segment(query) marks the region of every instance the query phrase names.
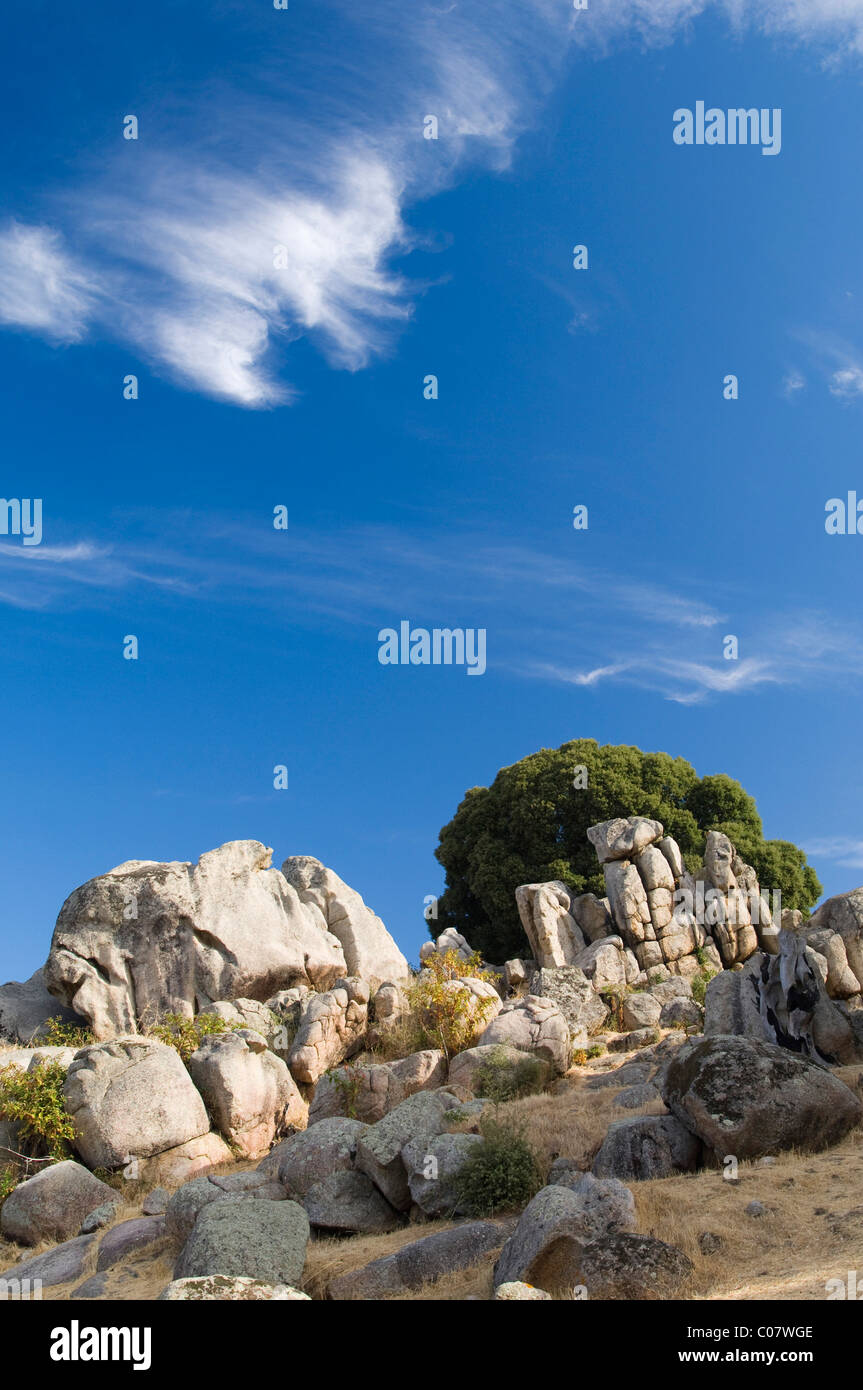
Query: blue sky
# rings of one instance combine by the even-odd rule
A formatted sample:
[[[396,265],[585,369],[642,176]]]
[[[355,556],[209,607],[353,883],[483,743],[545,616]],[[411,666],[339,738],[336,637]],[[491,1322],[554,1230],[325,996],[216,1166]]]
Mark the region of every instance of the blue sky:
[[[3,734],[1,978],[24,977],[44,960],[58,907],[76,885],[128,858],[189,859],[231,838],[259,838],[285,855],[313,853],[359,889],[413,956],[425,934],[422,898],[443,888],[433,848],[465,791],[531,751],[582,736],[664,750],[739,778],[756,798],[768,834],[803,844],[830,894],[863,882],[860,787],[863,632],[858,599],[863,537],[825,534],[825,501],[863,487],[863,281],[860,252],[863,195],[855,164],[862,113],[863,0],[607,3],[577,14],[562,0],[438,5],[292,0],[284,13],[261,3],[150,4],[144,18],[98,2],[76,11],[35,2],[3,23],[0,249],[0,376],[4,400],[3,495],[43,499],[43,544],[0,537]],[[381,667],[376,633],[400,622],[487,629],[488,671],[476,680],[460,668]],[[782,108],[782,151],[675,146],[672,113],[701,99],[714,106]],[[572,269],[572,245],[588,244],[590,270]],[[589,530],[573,531],[572,508],[589,506]],[[725,374],[739,375],[740,399],[723,400]],[[739,637],[739,661],[723,660],[723,636]],[[439,140],[422,139],[425,115],[439,116]],[[122,139],[125,115],[138,115],[138,141]],[[139,637],[139,660],[123,660],[125,635]],[[289,530],[273,530],[273,507],[288,507]],[[139,377],[139,399],[122,399],[126,374]],[[274,765],[289,767],[288,790],[273,789]],[[428,373],[439,376],[439,399],[422,397]]]

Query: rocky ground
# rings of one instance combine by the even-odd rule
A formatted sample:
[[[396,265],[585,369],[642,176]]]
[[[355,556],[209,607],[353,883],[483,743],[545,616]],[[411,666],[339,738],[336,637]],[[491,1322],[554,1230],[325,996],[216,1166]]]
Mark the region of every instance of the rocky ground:
[[[829,901],[807,922],[787,910],[775,921],[752,871],[725,836],[709,831],[701,876],[688,872],[660,823],[631,816],[590,829],[610,896],[572,898],[563,883],[521,885],[515,893],[530,955],[490,966],[451,928],[423,946],[418,970],[411,968],[382,923],[355,892],[315,859],[293,858],[273,870],[270,850],[251,840],[224,846],[191,865],[131,862],[75,890],[61,910],[47,965],[29,981],[0,993],[0,1189],[0,1278],[14,1297],[35,1287],[47,1300],[777,1299],[825,1299],[858,1263],[863,1207],[855,1202],[863,1160],[863,889]]]
[[[683,1299],[824,1300],[829,1279],[842,1279],[858,1265],[863,1228],[863,1205],[854,1199],[863,1189],[863,1126],[858,1125],[833,1148],[819,1153],[784,1152],[772,1158],[740,1163],[737,1181],[727,1181],[719,1167],[632,1183],[638,1230],[681,1250],[692,1263],[692,1272],[674,1296]],[[620,1118],[667,1113],[660,1099],[623,1111],[618,1100],[632,1090],[632,1074],[651,1050],[643,1049],[574,1066],[549,1092],[499,1106],[500,1119],[526,1121],[542,1164],[550,1166],[562,1152],[589,1168],[610,1125]],[[98,1247],[91,1249],[74,1279],[43,1289],[44,1299],[64,1301],[95,1297],[119,1301],[157,1299],[171,1282],[177,1254],[177,1241],[157,1231],[143,1248],[129,1250],[97,1275]],[[389,1233],[334,1238],[320,1232],[311,1240],[299,1288],[314,1300],[329,1298],[332,1282],[437,1232],[454,1230],[468,1222],[442,1219],[413,1222]],[[382,1297],[409,1300],[491,1299],[494,1295],[493,1272],[504,1240],[514,1227],[514,1218],[500,1217],[500,1243],[467,1267]],[[117,1181],[118,1209],[104,1229],[103,1237],[145,1217],[146,1184]],[[56,1248],[48,1241],[28,1248],[0,1239],[0,1266],[12,1266]],[[842,1081],[859,1094],[863,1091],[863,1064],[839,1070]],[[212,1177],[254,1172],[256,1165],[246,1160],[211,1169]],[[552,1298],[573,1298],[572,1291],[556,1289]]]

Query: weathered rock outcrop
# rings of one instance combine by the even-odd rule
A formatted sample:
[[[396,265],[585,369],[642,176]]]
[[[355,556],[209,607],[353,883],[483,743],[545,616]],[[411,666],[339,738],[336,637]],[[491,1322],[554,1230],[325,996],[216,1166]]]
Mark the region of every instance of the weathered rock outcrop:
[[[76,1237],[60,1244],[40,1255],[0,1271],[3,1278],[19,1281],[22,1286],[29,1280],[31,1289],[43,1286],[47,1288],[78,1279],[82,1274],[98,1238],[96,1234]]]
[[[459,1205],[458,1176],[473,1152],[485,1142],[479,1135],[447,1133],[432,1137],[412,1140],[402,1148],[402,1157],[413,1202],[428,1217],[447,1217],[464,1213]]]
[[[258,1171],[278,1177],[289,1197],[299,1199],[334,1172],[354,1171],[358,1142],[368,1127],[355,1119],[343,1118],[324,1119],[311,1129],[295,1134],[274,1149],[260,1164]]]
[[[562,1013],[569,1027],[573,1046],[586,1047],[588,1036],[599,1031],[610,1011],[583,970],[574,965],[555,968],[542,968],[533,973],[530,982],[530,994],[551,999]]]
[[[189,1140],[142,1160],[135,1159],[135,1171],[139,1179],[148,1184],[163,1184],[168,1188],[174,1188],[217,1166],[231,1162],[232,1154],[224,1139],[216,1133],[211,1131],[199,1137]]]
[[[488,1069],[490,1063],[508,1064],[514,1067],[523,1061],[530,1059],[530,1054],[506,1044],[490,1044],[464,1050],[453,1057],[449,1067],[449,1084],[475,1093],[482,1073]]]
[[[859,1059],[862,1048],[849,1021],[829,997],[825,984],[827,961],[807,945],[809,937],[784,927],[779,934],[779,954],[755,953],[739,970],[719,972],[710,982],[706,991],[704,1029],[705,1035],[734,1035],[764,1040],[819,1061],[846,1064]]]
[[[272,851],[256,841],[235,841],[202,855],[196,864],[130,861],[74,890],[59,913],[44,977],[50,992],[86,1019],[99,1039],[136,1031],[139,1024],[170,1012],[191,1016],[209,1002],[243,996],[263,1001],[279,990],[303,983],[323,990],[348,971],[340,941],[327,930],[320,912],[306,905],[280,872],[270,867]]]
[[[291,1201],[272,1202],[243,1198],[237,1200],[215,1202],[202,1209],[175,1265],[174,1279],[221,1274],[259,1279],[272,1284],[297,1285],[302,1277],[310,1231],[308,1218],[302,1207]]]
[[[624,1119],[611,1124],[593,1163],[593,1173],[598,1177],[641,1181],[667,1177],[677,1173],[696,1171],[701,1157],[701,1144],[694,1134],[671,1114]]]
[[[312,1227],[322,1231],[345,1234],[379,1234],[394,1230],[403,1224],[403,1219],[391,1207],[366,1175],[355,1171],[333,1172],[309,1189],[301,1200]]]
[[[301,1015],[299,1027],[289,1054],[288,1062],[292,1075],[301,1083],[314,1084],[332,1067],[350,1056],[359,1049],[365,1036],[367,1025],[369,986],[365,981],[353,978],[337,980],[330,991],[310,998]]]
[[[193,1179],[183,1184],[169,1197],[164,1211],[166,1232],[176,1245],[183,1245],[188,1238],[201,1211],[212,1202],[245,1199],[274,1201],[287,1200],[286,1193],[277,1180],[261,1169],[219,1176],[210,1175]]]
[[[347,968],[345,973],[366,980],[374,992],[384,982],[406,983],[410,977],[410,966],[382,921],[365,903],[360,895],[317,859],[306,856],[294,856],[283,861],[282,872],[288,882],[296,889],[302,903],[318,914],[320,928],[336,937],[341,944]]]
[[[402,987],[396,982],[387,981],[375,992],[370,1009],[371,1017],[368,1030],[368,1042],[370,1047],[377,1047],[392,1039],[397,1032],[410,1011],[407,997]]]
[[[863,1107],[853,1092],[833,1074],[808,1059],[764,1041],[721,1035],[684,1043],[666,1065],[659,1081],[662,1097],[669,1110],[721,1160],[728,1155],[744,1160],[788,1149],[819,1150],[838,1142],[863,1116]]]
[[[808,944],[828,961],[827,990],[833,998],[849,998],[863,992],[863,886],[848,893],[830,898],[817,909],[804,928]]]
[[[437,1089],[447,1082],[447,1063],[443,1052],[427,1049],[393,1062],[359,1066],[354,1064],[332,1069],[318,1081],[309,1110],[308,1125],[312,1126],[327,1118],[351,1115],[367,1124],[374,1124],[408,1097],[419,1091]]]
[[[515,1230],[504,1246],[494,1273],[495,1286],[516,1280],[549,1289],[566,1282],[559,1277],[563,1264],[575,1259],[576,1266],[582,1249],[590,1241],[611,1231],[634,1229],[636,1222],[633,1196],[620,1182],[603,1180],[583,1174],[569,1186],[558,1184],[547,1186],[537,1193],[522,1213]]]
[[[311,1301],[310,1296],[290,1286],[279,1284],[271,1284],[261,1280],[237,1276],[211,1275],[174,1280],[159,1296],[160,1301]]]
[[[475,1221],[461,1224],[453,1229],[436,1232],[401,1248],[362,1267],[338,1276],[330,1281],[328,1290],[330,1299],[372,1301],[387,1296],[404,1294],[456,1271],[473,1267],[492,1251],[499,1249],[507,1233],[506,1227],[497,1221]]]
[[[692,1261],[676,1247],[652,1237],[626,1232],[614,1232],[584,1246],[576,1276],[586,1289],[590,1300],[662,1301],[672,1298],[683,1286],[693,1271]]]
[[[374,1125],[365,1128],[357,1142],[356,1167],[370,1178],[392,1206],[401,1211],[408,1211],[412,1200],[407,1171],[401,1152],[410,1141],[428,1141],[445,1131],[444,1114],[458,1104],[447,1091],[419,1092],[408,1098]]]
[[[478,1040],[480,1046],[505,1044],[523,1052],[531,1053],[544,1060],[558,1073],[564,1073],[571,1065],[572,1053],[569,1025],[554,1000],[539,996],[529,995],[505,1004],[495,1019],[482,1033]]]
[[[520,885],[515,894],[521,921],[530,944],[533,957],[540,968],[553,968],[571,965],[587,942],[570,911],[572,900],[570,890],[561,881]]]
[[[657,821],[635,816],[603,823],[587,830],[604,870],[611,915],[624,945],[634,952],[639,968],[646,971],[665,966],[676,974],[694,973],[699,967],[693,959],[695,951],[703,951],[712,965],[729,967],[745,960],[775,933],[769,909],[752,868],[741,861],[727,836],[713,831],[707,833],[703,875],[696,880],[686,871],[679,847]]]

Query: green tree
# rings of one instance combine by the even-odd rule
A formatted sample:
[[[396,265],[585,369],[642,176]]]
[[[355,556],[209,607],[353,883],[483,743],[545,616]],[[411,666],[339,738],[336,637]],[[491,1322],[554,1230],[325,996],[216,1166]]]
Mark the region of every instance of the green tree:
[[[619,816],[640,815],[658,820],[678,842],[688,867],[694,871],[700,866],[707,830],[714,829],[727,833],[744,859],[756,869],[762,888],[782,891],[783,905],[808,911],[823,890],[801,850],[786,841],[766,841],[755,803],[739,783],[724,775],[700,778],[687,760],[623,745],[604,745],[584,739],[537,752],[500,771],[490,787],[469,789],[452,820],[441,831],[436,856],[446,872],[446,890],[438,902],[438,919],[428,926],[435,937],[446,927],[454,927],[487,959],[497,962],[526,952],[527,944],[515,904],[514,891],[519,884],[559,879],[577,893],[605,894],[603,874],[585,831],[590,825]],[[587,768],[586,785],[576,788],[573,783],[577,767]]]

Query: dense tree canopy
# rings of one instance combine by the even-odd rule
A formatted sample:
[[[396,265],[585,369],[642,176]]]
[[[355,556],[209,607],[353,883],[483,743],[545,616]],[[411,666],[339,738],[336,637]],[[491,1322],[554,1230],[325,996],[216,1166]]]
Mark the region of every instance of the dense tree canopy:
[[[468,790],[453,819],[442,830],[436,856],[446,871],[446,890],[438,902],[438,918],[428,924],[434,937],[446,927],[455,927],[486,959],[497,962],[526,952],[526,941],[515,904],[514,889],[524,883],[561,879],[577,893],[605,894],[603,874],[585,831],[593,824],[619,816],[638,815],[658,819],[679,844],[689,869],[698,870],[708,829],[726,832],[744,859],[754,867],[764,890],[781,890],[783,906],[809,910],[823,889],[801,850],[787,841],[766,841],[755,803],[739,783],[724,774],[699,778],[689,762],[663,753],[645,753],[633,746],[600,745],[594,740],[573,740],[556,749],[543,749],[500,771],[490,787]]]

